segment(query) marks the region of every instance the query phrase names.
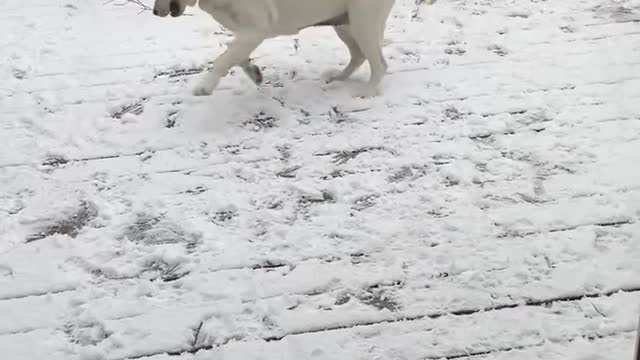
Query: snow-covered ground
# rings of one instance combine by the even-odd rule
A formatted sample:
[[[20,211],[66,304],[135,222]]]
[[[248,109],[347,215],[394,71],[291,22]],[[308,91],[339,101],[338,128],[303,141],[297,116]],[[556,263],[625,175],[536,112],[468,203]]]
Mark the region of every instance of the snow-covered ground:
[[[313,29],[264,43],[254,55],[269,82],[259,90],[238,70],[226,78],[212,97],[192,97],[189,92],[198,72],[223,50],[231,35],[195,8],[186,17],[159,19],[133,5],[91,0],[2,0],[0,19],[0,355],[4,360],[63,359],[235,360],[440,359],[631,359],[640,311],[640,1],[570,0],[442,0],[429,7],[421,1],[398,0],[388,27],[385,51],[390,67],[379,98],[351,99],[350,88],[367,77],[366,66],[348,83],[324,84],[322,73],[345,64],[347,53],[330,29]]]

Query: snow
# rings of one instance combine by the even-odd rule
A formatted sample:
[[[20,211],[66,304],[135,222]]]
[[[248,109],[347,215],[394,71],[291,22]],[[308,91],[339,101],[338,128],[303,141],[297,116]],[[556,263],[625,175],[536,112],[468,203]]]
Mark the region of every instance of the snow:
[[[383,49],[390,65],[378,98],[353,99],[350,89],[367,78],[366,66],[346,83],[324,84],[323,74],[348,62],[347,53],[330,29],[309,29],[296,36],[269,40],[253,54],[268,83],[257,89],[241,71],[233,70],[211,97],[192,97],[189,92],[200,71],[224,48],[231,35],[197,8],[180,18],[159,19],[127,2],[5,0],[0,18],[0,152],[0,345],[4,359],[156,360],[263,359],[617,359],[632,358],[640,313],[640,82],[640,0],[535,1],[523,0],[423,2],[396,0]]]

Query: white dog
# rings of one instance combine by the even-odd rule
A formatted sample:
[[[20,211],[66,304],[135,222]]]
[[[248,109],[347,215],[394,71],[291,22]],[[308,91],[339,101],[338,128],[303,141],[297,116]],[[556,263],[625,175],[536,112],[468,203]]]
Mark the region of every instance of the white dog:
[[[302,29],[314,26],[333,26],[338,36],[348,47],[351,58],[349,64],[341,71],[329,76],[329,81],[346,79],[367,60],[370,66],[371,74],[368,84],[354,92],[354,96],[372,96],[378,93],[378,87],[386,71],[387,67],[381,48],[386,24],[395,0],[199,0],[199,7],[209,14],[220,24],[234,33],[234,39],[227,48],[213,63],[213,69],[205,74],[193,91],[195,95],[210,95],[218,84],[233,66],[240,66],[247,75],[258,85],[262,80],[260,69],[249,61],[250,54],[266,39],[279,36],[296,34]],[[163,17],[170,14],[175,17],[182,15],[187,6],[195,6],[198,0],[155,0],[153,14]]]

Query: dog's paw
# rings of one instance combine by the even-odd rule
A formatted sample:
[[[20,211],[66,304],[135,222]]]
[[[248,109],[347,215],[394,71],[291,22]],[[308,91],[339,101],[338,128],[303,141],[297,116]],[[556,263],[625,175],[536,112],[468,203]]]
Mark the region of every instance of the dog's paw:
[[[344,81],[349,77],[343,72],[345,71],[333,70],[328,70],[323,73],[321,77],[322,77],[327,84],[337,81]]]
[[[195,85],[192,90],[193,95],[198,96],[207,96],[211,95],[216,88],[221,78],[211,73],[207,73],[202,76],[196,80]]]
[[[214,87],[207,83],[199,83],[193,88],[192,93],[193,95],[198,96],[208,96],[212,94]]]
[[[263,81],[264,80],[261,69],[257,66],[253,64],[250,64],[250,65],[243,67],[243,69],[247,75],[254,83],[254,84],[260,86]]]
[[[380,93],[378,89],[374,87],[366,86],[360,86],[362,87],[357,87],[352,90],[351,93],[352,96],[358,98],[366,98],[375,97],[379,95]]]

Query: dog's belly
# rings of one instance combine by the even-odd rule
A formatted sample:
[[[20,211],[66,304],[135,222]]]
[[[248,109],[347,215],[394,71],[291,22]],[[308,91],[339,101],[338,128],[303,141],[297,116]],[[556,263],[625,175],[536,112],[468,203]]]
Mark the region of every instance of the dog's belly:
[[[337,26],[339,22],[343,22],[348,19],[347,14],[347,6],[348,0],[273,0],[278,12],[278,21],[273,26],[273,31],[279,35],[289,35],[294,34],[305,28],[318,25],[330,25]]]
[[[243,29],[246,29],[246,25],[241,22],[241,15],[235,10],[231,4],[227,3],[223,3],[219,4],[214,1],[210,2],[199,1],[199,7],[209,14],[214,20],[227,29],[233,32],[237,32]]]
[[[347,12],[343,14],[321,22],[310,25],[310,27],[321,26],[341,26],[348,25],[349,23],[349,17]]]
[[[220,1],[212,0],[207,2],[201,1],[199,6],[213,17],[215,21],[234,33],[251,32],[259,33],[267,37],[273,37],[283,35],[292,35],[307,27],[325,25],[331,25],[336,26],[348,21],[347,10],[348,0],[271,0],[275,10],[275,14],[271,14],[265,0],[246,0]],[[275,19],[270,18],[275,15]]]

